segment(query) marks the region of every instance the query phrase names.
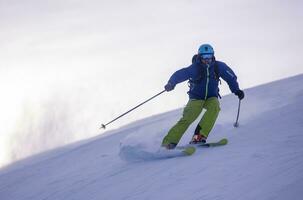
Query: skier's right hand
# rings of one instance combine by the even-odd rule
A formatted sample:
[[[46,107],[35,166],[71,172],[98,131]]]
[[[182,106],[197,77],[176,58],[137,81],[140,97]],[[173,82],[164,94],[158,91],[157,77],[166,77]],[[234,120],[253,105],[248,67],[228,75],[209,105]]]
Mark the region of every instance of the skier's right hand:
[[[238,96],[238,97],[241,101],[244,97],[245,96],[243,91],[241,90],[239,90],[235,92],[235,95]]]
[[[174,89],[175,86],[172,84],[168,82],[164,87],[167,92],[168,92]]]

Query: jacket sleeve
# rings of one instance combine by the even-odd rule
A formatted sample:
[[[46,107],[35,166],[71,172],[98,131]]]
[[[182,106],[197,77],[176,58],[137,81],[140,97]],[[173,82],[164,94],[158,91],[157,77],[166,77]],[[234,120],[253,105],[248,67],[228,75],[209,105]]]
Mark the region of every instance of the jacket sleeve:
[[[168,82],[169,83],[173,85],[174,87],[177,84],[187,80],[192,76],[192,64],[191,66],[184,68],[181,69],[173,73]]]
[[[232,93],[234,93],[239,90],[239,86],[237,81],[237,77],[230,67],[228,67],[225,63],[221,63],[219,66],[219,73],[220,77],[222,77],[224,81],[226,81],[229,86],[230,89]]]

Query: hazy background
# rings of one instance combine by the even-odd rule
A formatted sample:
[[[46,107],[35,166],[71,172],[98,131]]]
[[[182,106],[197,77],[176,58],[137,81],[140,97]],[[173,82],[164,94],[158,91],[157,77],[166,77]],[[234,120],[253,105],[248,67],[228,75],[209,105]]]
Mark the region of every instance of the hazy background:
[[[202,43],[209,43],[214,46],[217,59],[226,62],[238,75],[241,88],[246,88],[297,74],[303,73],[302,59],[303,53],[303,1],[262,0],[252,1],[234,0],[230,1],[165,0],[142,1],[136,0],[121,1],[73,0],[0,0],[0,152],[0,166],[29,155],[64,144],[103,133],[99,128],[101,123],[105,123],[162,90],[170,75],[176,70],[189,65],[192,57]],[[151,115],[182,107],[187,101],[187,84],[179,84],[173,92],[164,94],[108,127],[111,129]],[[221,94],[229,93],[228,87],[224,83],[221,87]]]

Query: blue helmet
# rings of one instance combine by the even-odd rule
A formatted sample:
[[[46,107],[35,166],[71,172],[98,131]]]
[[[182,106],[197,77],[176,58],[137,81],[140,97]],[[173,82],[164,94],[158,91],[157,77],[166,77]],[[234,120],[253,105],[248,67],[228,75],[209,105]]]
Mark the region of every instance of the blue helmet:
[[[198,52],[198,54],[202,54],[200,55],[206,54],[210,54],[214,55],[214,50],[212,46],[208,44],[203,44],[199,47]]]

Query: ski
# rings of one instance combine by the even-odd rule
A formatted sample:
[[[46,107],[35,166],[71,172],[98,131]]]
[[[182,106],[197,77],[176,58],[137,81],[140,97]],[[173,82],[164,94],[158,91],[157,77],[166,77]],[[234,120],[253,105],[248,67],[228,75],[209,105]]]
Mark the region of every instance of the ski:
[[[197,148],[208,147],[214,147],[226,145],[228,141],[225,137],[217,142],[212,142],[201,144],[190,144],[183,146],[178,146],[174,149],[169,150],[162,147],[157,151],[153,152],[147,151],[147,150],[136,147],[130,146],[123,146],[120,150],[120,154],[119,152],[120,157],[126,160],[131,161],[142,161],[155,160],[172,158],[181,157],[185,157],[193,155],[196,151]]]
[[[196,149],[196,148],[192,146],[187,146],[189,147],[184,147],[186,148],[182,149],[182,153],[184,153],[184,155],[189,156],[195,153]]]
[[[222,146],[228,144],[228,140],[225,138],[222,139],[217,142],[213,142],[200,144],[196,144],[193,146],[198,147],[213,147]]]
[[[174,149],[169,149],[171,150],[161,148],[154,156],[156,158],[172,158],[177,157],[190,156],[195,153],[196,149],[194,146],[185,146],[181,147],[178,147]]]
[[[212,147],[223,146],[227,144],[228,142],[229,141],[225,138],[222,139],[216,142],[199,143],[197,144],[187,144],[189,145],[181,146],[177,147],[177,149],[183,150],[185,154],[185,150],[186,151],[190,151],[190,149],[188,150],[188,148],[192,147],[196,148],[207,147],[205,148],[210,147]],[[190,154],[188,155],[190,155],[194,153],[194,152]]]
[[[145,161],[156,160],[172,158],[180,157],[184,157],[191,156],[196,150],[196,148],[192,146],[189,146],[181,148],[177,148],[169,150],[165,148],[161,147],[156,151],[148,151],[148,150],[136,147],[126,145],[122,147],[121,147],[119,155],[122,159],[129,161]]]

